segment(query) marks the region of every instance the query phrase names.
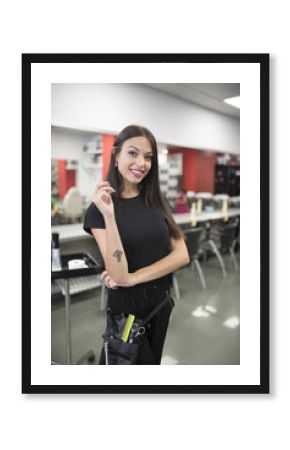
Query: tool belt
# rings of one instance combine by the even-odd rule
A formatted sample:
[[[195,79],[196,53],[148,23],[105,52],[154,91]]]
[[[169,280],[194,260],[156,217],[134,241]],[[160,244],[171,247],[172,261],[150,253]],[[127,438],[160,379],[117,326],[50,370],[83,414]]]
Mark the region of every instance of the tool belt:
[[[100,361],[100,364],[111,365],[133,365],[138,364],[138,358],[141,346],[145,345],[149,346],[146,330],[150,323],[151,319],[164,307],[166,303],[172,301],[169,292],[168,292],[164,300],[158,304],[148,316],[144,320],[136,319],[133,315],[126,316],[122,313],[117,315],[112,314],[111,309],[107,308],[107,325],[106,330],[102,337],[103,339],[103,347]],[[151,352],[151,364],[155,364],[153,356]]]

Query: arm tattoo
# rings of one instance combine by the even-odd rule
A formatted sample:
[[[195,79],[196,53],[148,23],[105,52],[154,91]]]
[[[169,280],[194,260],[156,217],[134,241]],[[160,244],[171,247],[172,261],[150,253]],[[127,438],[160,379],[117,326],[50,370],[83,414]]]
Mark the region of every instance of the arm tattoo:
[[[123,254],[123,252],[117,249],[113,254],[114,257],[116,257],[118,262],[121,262],[121,257]]]

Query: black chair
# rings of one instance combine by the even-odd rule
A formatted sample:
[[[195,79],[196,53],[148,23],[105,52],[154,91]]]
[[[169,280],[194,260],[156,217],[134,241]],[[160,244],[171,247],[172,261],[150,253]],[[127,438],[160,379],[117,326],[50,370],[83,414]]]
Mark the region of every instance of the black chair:
[[[214,253],[218,260],[221,267],[224,278],[228,277],[227,276],[225,265],[222,256],[223,254],[230,253],[230,257],[233,262],[235,270],[238,270],[238,266],[236,257],[234,251],[236,246],[239,239],[239,218],[234,218],[226,222],[222,221],[218,221],[212,224],[208,227],[205,240],[202,242],[201,246],[204,252],[205,259],[208,251]]]
[[[200,241],[203,230],[202,228],[190,228],[188,229],[183,229],[185,236],[185,241],[188,251],[190,259],[190,266],[194,270],[195,266],[197,269],[201,283],[203,289],[206,289],[206,283],[204,275],[201,267],[199,262],[199,258],[202,252],[200,248]],[[173,285],[175,292],[176,299],[178,300],[180,299],[178,282],[175,273],[173,276]]]
[[[199,258],[203,252],[200,246],[200,240],[204,229],[200,228],[192,228],[184,231],[185,236],[186,240],[185,241],[188,251],[190,259],[191,267],[196,267],[200,278],[201,284],[204,290],[206,288],[206,284],[204,275],[201,266],[199,262]]]
[[[234,219],[232,219],[230,223],[234,223],[236,225],[236,229],[235,236],[232,246],[233,251],[239,251],[240,247],[240,218],[239,216]]]
[[[219,229],[220,225],[220,221],[218,221],[218,225],[212,221],[208,221],[204,225],[205,236],[200,245],[201,249],[203,250],[204,260],[205,261],[209,252],[214,254],[216,256],[222,271],[223,277],[227,279],[227,274],[222,256],[219,249],[219,243],[220,233]]]
[[[221,228],[220,233],[220,251],[222,254],[226,253],[230,253],[230,256],[234,266],[235,270],[238,270],[238,265],[234,250],[236,246],[238,238],[240,237],[237,236],[238,224],[233,222],[225,225]]]

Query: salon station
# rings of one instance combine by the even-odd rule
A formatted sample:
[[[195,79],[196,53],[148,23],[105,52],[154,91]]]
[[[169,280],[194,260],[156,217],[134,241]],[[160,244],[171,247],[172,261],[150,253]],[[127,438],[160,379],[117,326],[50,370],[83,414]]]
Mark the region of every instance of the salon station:
[[[139,124],[149,128],[157,138],[160,188],[170,205],[175,221],[183,229],[191,263],[173,274],[172,296],[175,303],[168,330],[161,364],[219,364],[236,365],[240,363],[239,319],[240,315],[240,150],[239,142],[240,116],[237,102],[240,94],[238,84],[52,84],[51,169],[51,222],[52,244],[51,301],[51,364],[97,364],[102,344],[102,334],[105,328],[107,289],[100,279],[104,266],[101,255],[94,238],[83,230],[84,214],[97,184],[106,178],[114,139],[120,130],[128,124]]]

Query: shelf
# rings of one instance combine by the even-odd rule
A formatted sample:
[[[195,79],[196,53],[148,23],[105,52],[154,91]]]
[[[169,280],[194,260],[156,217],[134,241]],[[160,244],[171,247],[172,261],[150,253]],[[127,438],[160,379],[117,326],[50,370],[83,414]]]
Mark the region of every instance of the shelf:
[[[100,287],[101,285],[100,277],[95,275],[90,276],[74,278],[70,280],[70,295],[72,295]],[[57,280],[56,283],[58,287],[64,296],[65,294],[65,282],[62,280]],[[53,293],[57,293],[57,290],[55,286]]]
[[[102,170],[102,165],[90,164],[85,164],[84,163],[83,168],[89,169]]]
[[[89,154],[96,155],[94,154],[101,155],[103,154],[103,151],[100,149],[95,149],[97,150],[84,150],[85,155],[86,154]]]

